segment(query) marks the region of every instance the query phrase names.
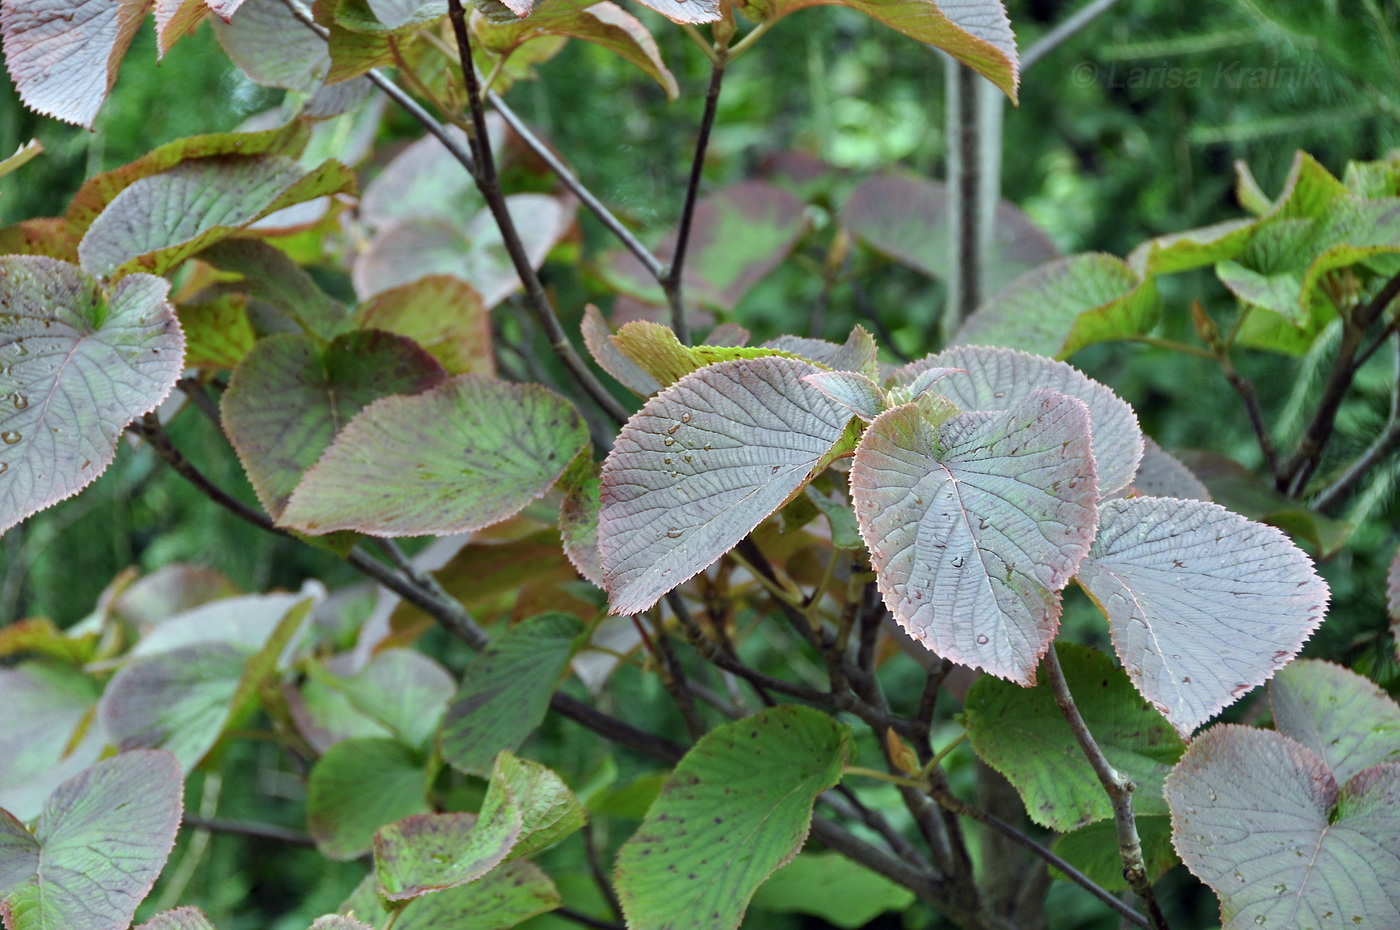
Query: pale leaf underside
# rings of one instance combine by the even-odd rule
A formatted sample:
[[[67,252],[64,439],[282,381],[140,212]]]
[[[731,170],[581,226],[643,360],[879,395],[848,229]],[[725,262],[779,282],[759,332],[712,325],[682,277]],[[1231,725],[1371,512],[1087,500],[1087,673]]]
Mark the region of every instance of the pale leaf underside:
[[[909,385],[929,368],[946,367],[961,369],[938,382],[938,390],[963,411],[1004,409],[1036,389],[1050,389],[1082,400],[1089,407],[1093,450],[1100,493],[1106,497],[1132,483],[1143,453],[1143,436],[1132,408],[1107,388],[1067,364],[1012,349],[960,346],[906,365],[895,372],[890,381],[897,385]]]
[[[119,432],[133,419],[164,401],[181,371],[184,341],[172,308],[166,301],[169,282],[142,273],[122,279],[108,296],[76,266],[44,257],[10,256],[0,258],[0,402],[0,533],[33,513],[76,493],[100,475],[112,461]]]
[[[1212,503],[1165,498],[1136,498],[1104,502],[1097,537],[1079,572],[1079,580],[1108,617],[1115,648],[1133,684],[1185,735],[1286,665],[1323,619],[1329,592],[1305,554],[1276,529],[1249,520]]]
[[[1097,492],[1093,459],[1089,452],[1089,415],[1084,403],[1054,391],[1037,391],[1015,403],[1009,411],[960,414],[936,428],[926,421],[918,405],[906,405],[881,415],[865,433],[851,469],[851,494],[885,602],[901,625],[915,638],[939,655],[1024,683],[1033,683],[1036,665],[1056,633],[1061,608],[1059,593],[1088,549],[1095,528]]]
[[[798,490],[841,436],[850,417],[849,411],[800,379],[819,370],[802,360],[771,357],[719,363],[689,375],[653,398],[629,420],[603,467],[598,545],[612,613],[630,614],[646,610],[667,592],[713,563]]]
[[[1216,892],[1221,901],[1221,922],[1226,930],[1254,930],[1258,927],[1379,930],[1400,926],[1400,764],[1393,763],[1364,770],[1340,788],[1320,757],[1280,733],[1227,724],[1212,729],[1195,740],[1166,782],[1166,797],[1171,808],[1175,846],[1189,869]]]

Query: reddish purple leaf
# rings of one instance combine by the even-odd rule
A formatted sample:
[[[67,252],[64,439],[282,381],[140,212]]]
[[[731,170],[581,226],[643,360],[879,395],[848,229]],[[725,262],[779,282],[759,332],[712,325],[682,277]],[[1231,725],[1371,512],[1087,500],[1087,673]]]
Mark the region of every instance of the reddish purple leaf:
[[[1042,389],[1016,401],[1009,410],[958,414],[936,427],[915,403],[883,413],[867,430],[856,452],[850,478],[853,502],[886,605],[909,634],[940,655],[1028,685],[1034,683],[1036,667],[1056,633],[1061,607],[1059,594],[1088,550],[1094,531],[1098,495],[1089,431],[1089,411],[1080,400]]]
[[[806,376],[803,381],[816,387],[825,395],[846,407],[864,422],[871,423],[885,408],[885,397],[877,384],[865,375],[848,371],[829,371]]]
[[[480,295],[469,284],[450,276],[429,276],[407,285],[381,293],[357,309],[354,319],[360,328],[384,330],[411,338],[434,356],[450,374],[474,373],[491,376],[496,374],[489,319]]]
[[[1136,688],[1185,736],[1290,661],[1323,620],[1329,592],[1306,555],[1276,529],[1249,520],[1213,503],[1165,498],[1138,498],[1103,502],[1097,538],[1079,571],[1079,582],[1106,614],[1117,653]]]
[[[879,376],[878,367],[878,349],[873,337],[864,327],[857,325],[852,331],[845,343],[840,345],[818,339],[787,335],[781,336],[764,343],[764,347],[791,353],[836,371],[847,371],[861,373],[873,379]]]

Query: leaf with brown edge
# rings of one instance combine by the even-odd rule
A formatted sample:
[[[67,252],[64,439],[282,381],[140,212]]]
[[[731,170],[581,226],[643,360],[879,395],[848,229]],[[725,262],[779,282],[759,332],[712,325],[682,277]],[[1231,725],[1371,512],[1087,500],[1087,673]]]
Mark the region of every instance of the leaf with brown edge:
[[[260,339],[235,370],[220,404],[224,428],[264,508],[275,518],[280,516],[304,473],[318,460],[340,430],[373,401],[394,395],[412,395],[445,382],[448,376],[435,358],[409,339],[372,329],[343,334],[323,348],[303,334],[276,334]]]
[[[936,654],[1024,684],[1033,684],[1038,663],[1055,636],[1061,611],[1060,593],[1089,549],[1096,523],[1098,494],[1087,407],[1079,400],[1051,390],[1036,390],[1006,409],[957,414],[936,427],[914,403],[881,414],[869,427],[856,450],[850,476],[852,499],[885,602],[904,629]]]
[[[0,25],[7,69],[22,101],[37,112],[91,129],[101,104],[115,80],[119,65],[136,31],[151,6],[151,0],[33,0],[29,2],[6,2],[0,9]]]
[[[593,460],[591,449],[585,449],[574,462],[559,481],[559,488],[564,494],[560,509],[559,524],[565,555],[582,576],[600,588],[605,585],[597,545],[598,518],[601,505],[600,498],[601,466]]]
[[[469,883],[482,877],[504,861],[519,838],[522,826],[522,810],[508,790],[493,778],[480,816],[468,813],[418,814],[382,827],[374,837],[375,866],[384,897],[391,901],[404,901],[432,892]]]
[[[1002,0],[944,0],[940,4],[929,0],[740,0],[735,7],[748,19],[770,24],[797,10],[819,5],[838,5],[857,10],[910,37],[941,49],[990,80],[1016,103],[1019,80],[1018,57],[1011,25]]]
[[[167,297],[169,282],[147,275],[131,275],[106,292],[78,267],[53,259],[35,256],[0,256],[0,293],[5,298],[0,320],[0,511],[0,533],[34,513],[75,494],[98,477],[114,459],[117,438],[128,423],[165,400],[182,370],[183,337]]]
[[[510,517],[549,490],[589,439],[582,418],[567,400],[538,385],[513,384],[465,374],[416,395],[387,397],[370,404],[342,429],[320,460],[302,478],[281,517],[280,525],[314,535],[346,529],[388,536],[460,533],[479,529]]]
[[[671,101],[680,94],[675,77],[664,64],[654,38],[643,23],[610,0],[544,0],[526,18],[498,24],[475,10],[470,23],[474,35],[484,47],[506,58],[524,43],[543,35],[556,35],[582,39],[605,48],[635,65],[659,84]]]
[[[495,363],[489,318],[480,295],[466,282],[451,276],[442,275],[429,277],[381,293],[360,306],[355,313],[355,323],[359,328],[383,330],[412,339],[435,357],[450,374],[476,373],[487,376],[495,376]]]
[[[1268,678],[1295,656],[1326,614],[1329,591],[1306,555],[1278,530],[1247,519],[1213,503],[1167,498],[1135,498],[1103,502],[1097,535],[1078,572],[1079,582],[1107,617],[1116,652],[1138,691],[1185,736]]]
[[[802,359],[769,357],[722,362],[686,376],[653,398],[629,420],[603,465],[598,543],[611,613],[632,614],[649,608],[668,592],[720,558],[804,485],[827,460],[842,439],[852,414],[801,379],[820,370]]]
[[[585,308],[581,329],[584,342],[595,362],[619,383],[643,397],[648,397],[661,389],[661,383],[619,349],[614,342],[612,331],[595,305],[589,304]]]
[[[285,156],[263,155],[250,157],[215,157],[186,161],[164,172],[139,179],[116,195],[88,229],[79,246],[80,262],[89,273],[103,277],[140,270],[163,274],[194,253],[281,209],[333,193],[354,191],[354,173],[333,159],[308,172]]]

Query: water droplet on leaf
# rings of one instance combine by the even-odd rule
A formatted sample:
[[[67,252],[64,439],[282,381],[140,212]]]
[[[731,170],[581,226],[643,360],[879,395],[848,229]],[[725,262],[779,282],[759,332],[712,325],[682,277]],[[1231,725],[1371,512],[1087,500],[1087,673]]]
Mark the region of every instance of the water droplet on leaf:
[[[691,419],[691,414],[688,412],[683,412],[681,416],[682,423],[689,423]]]
[[[19,392],[15,392],[11,397],[13,404],[16,409],[23,409],[27,407],[29,402],[27,397]]]
[[[23,437],[21,433],[13,431],[0,432],[0,438],[5,444],[12,445],[21,441]]]
[[[989,641],[989,637],[984,634],[979,634],[976,638],[977,644],[982,645],[986,645]]]

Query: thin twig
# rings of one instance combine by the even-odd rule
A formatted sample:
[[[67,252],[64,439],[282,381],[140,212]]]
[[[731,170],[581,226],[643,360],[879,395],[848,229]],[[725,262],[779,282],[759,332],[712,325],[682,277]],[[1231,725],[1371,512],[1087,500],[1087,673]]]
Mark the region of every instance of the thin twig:
[[[489,91],[486,98],[521,140],[595,216],[643,265],[659,283],[665,274],[666,265],[649,250],[564,164],[529,128],[495,91]]]
[[[1390,410],[1386,425],[1365,452],[1348,466],[1334,481],[1318,494],[1311,504],[1314,509],[1325,510],[1332,506],[1360,480],[1370,472],[1400,441],[1400,333],[1394,339],[1396,374],[1396,382],[1392,391]]]
[[[670,638],[657,617],[649,644],[660,662],[664,684],[677,706],[692,741],[698,741],[708,729],[700,716],[684,669],[681,665],[670,642]],[[633,619],[641,631],[640,619]]]
[[[1280,465],[1276,448],[1263,417],[1252,381],[1239,373],[1234,366],[1228,348],[1220,347],[1217,357],[1223,375],[1242,400],[1259,446],[1272,475],[1277,479]]]
[[[1352,311],[1349,318],[1343,314],[1343,331],[1339,348],[1316,410],[1292,454],[1280,467],[1278,486],[1292,497],[1300,496],[1320,460],[1322,454],[1333,433],[1337,415],[1356,374],[1354,359],[1369,328],[1400,294],[1400,273],[1389,280],[1369,303]]]
[[[1076,705],[1059,662],[1056,650],[1052,647],[1046,654],[1044,664],[1055,700],[1110,800],[1113,809],[1124,876],[1147,909],[1151,927],[1155,930],[1167,930],[1167,924],[1155,897],[1145,864],[1132,806],[1133,783],[1112,766],[1094,739]]]
[[[479,164],[474,179],[501,233],[502,242],[523,285],[527,297],[556,355],[587,394],[620,425],[628,420],[628,413],[594,375],[578,354],[563,327],[524,247],[506,201],[489,143],[482,98],[471,54],[470,42],[465,13],[460,0],[448,0],[449,17],[458,45],[458,52],[467,92],[473,130],[468,136]]]
[[[626,930],[622,924],[615,922],[597,919],[571,908],[561,906],[554,909],[551,913],[580,925],[598,930]]]
[[[315,846],[315,840],[310,836],[301,832],[276,825],[211,818],[186,813],[182,820],[182,826],[217,833],[241,836],[303,846]]]
[[[660,281],[670,306],[672,330],[683,344],[689,344],[690,337],[688,322],[685,317],[683,294],[683,272],[708,144],[715,120],[724,71],[725,62],[721,54],[713,66],[684,202],[678,227],[675,246],[669,265]]]
[[[1097,883],[1046,847],[995,816],[961,800],[947,791],[934,789],[932,797],[943,807],[956,814],[968,817],[997,831],[1016,843],[1029,850],[1108,905],[1125,919],[1146,930],[1151,930],[1151,926],[1144,916],[1120,900]]]
[[[620,920],[624,915],[619,901],[604,868],[600,857],[592,824],[585,822],[581,828],[581,834],[585,849],[585,854],[590,873],[600,892],[608,903],[611,911]]]

